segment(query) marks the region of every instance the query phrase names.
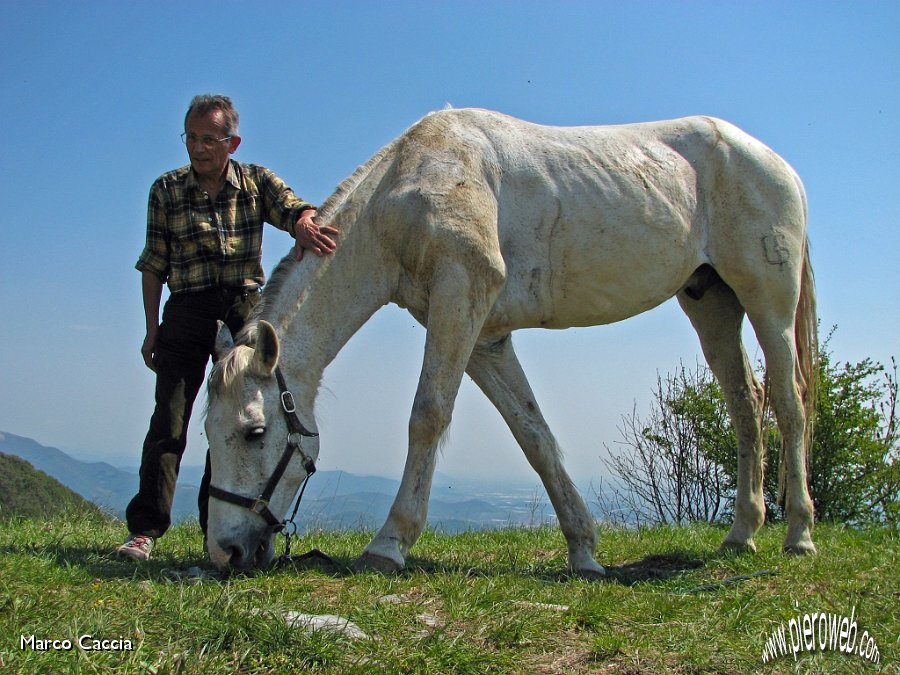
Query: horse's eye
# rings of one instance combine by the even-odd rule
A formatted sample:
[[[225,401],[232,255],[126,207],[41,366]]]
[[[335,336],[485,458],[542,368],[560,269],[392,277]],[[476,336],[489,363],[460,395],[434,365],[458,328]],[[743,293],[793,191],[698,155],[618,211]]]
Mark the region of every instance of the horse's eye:
[[[245,435],[246,440],[251,441],[257,440],[261,439],[264,434],[266,430],[265,426],[260,425],[251,427],[246,430]]]

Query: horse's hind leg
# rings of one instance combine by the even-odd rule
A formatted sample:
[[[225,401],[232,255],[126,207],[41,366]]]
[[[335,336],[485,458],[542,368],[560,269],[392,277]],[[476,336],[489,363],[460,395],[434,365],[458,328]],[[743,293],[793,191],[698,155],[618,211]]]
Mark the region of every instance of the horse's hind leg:
[[[683,292],[678,295],[679,302],[698,334],[704,355],[723,392],[738,442],[738,472],[733,524],[722,545],[724,549],[755,550],[753,535],[763,525],[765,514],[763,490],[764,454],[761,436],[761,421],[763,401],[763,389],[754,376],[741,339],[741,328],[744,316],[744,310],[731,288],[721,280],[707,288],[699,299],[694,299],[689,293]]]
[[[785,511],[788,523],[788,530],[784,543],[784,550],[791,553],[803,554],[816,552],[811,536],[813,525],[813,507],[807,485],[806,458],[806,420],[802,398],[796,377],[798,358],[794,330],[794,314],[786,310],[778,313],[771,310],[778,303],[771,301],[755,310],[748,305],[747,312],[765,356],[771,402],[775,413],[783,444],[782,459],[785,478]]]
[[[568,544],[570,569],[588,579],[605,575],[604,568],[595,561],[594,555],[597,539],[595,523],[562,464],[557,443],[543,417],[524,373],[515,354],[509,334],[501,339],[477,346],[470,359],[467,371],[504,418],[531,465],[540,476],[553,506]]]

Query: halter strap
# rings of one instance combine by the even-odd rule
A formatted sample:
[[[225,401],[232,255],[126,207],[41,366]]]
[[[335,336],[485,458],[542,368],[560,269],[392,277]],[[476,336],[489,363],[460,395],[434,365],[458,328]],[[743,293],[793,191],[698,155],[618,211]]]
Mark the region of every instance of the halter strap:
[[[276,380],[279,388],[282,408],[285,414],[285,418],[291,434],[297,434],[308,437],[317,437],[318,433],[311,432],[301,423],[296,413],[296,407],[293,396],[287,386],[280,368],[276,366],[275,373]],[[304,455],[304,469],[307,462],[312,463],[309,458]],[[308,472],[312,474],[315,470],[314,464],[312,470]],[[296,444],[299,450],[301,445],[298,441]]]
[[[303,452],[301,443],[302,437],[315,437],[319,434],[310,431],[304,427],[296,413],[296,407],[292,393],[288,390],[281,369],[276,366],[275,375],[279,389],[282,408],[289,431],[284,451],[275,469],[258,497],[252,498],[240,495],[221,489],[210,484],[208,490],[208,496],[246,508],[262,517],[269,525],[277,530],[283,528],[287,521],[278,519],[269,508],[269,502],[277,486],[284,474],[295,452],[300,454],[307,475],[302,487],[305,487],[306,480],[316,471],[314,460]]]

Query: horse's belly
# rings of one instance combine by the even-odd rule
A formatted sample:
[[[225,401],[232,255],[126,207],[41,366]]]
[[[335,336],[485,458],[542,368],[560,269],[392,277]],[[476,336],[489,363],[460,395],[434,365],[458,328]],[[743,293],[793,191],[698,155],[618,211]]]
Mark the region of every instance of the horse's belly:
[[[654,286],[646,283],[646,279],[636,280],[611,279],[602,274],[584,279],[580,285],[563,288],[538,290],[531,284],[507,284],[494,306],[487,324],[491,328],[504,328],[510,330],[529,327],[562,328],[609,324],[631,317],[653,308],[675,295],[688,276],[688,272],[660,280],[659,284]],[[543,282],[546,271],[536,268],[532,272],[531,281],[538,284]]]
[[[566,236],[559,230],[548,248],[533,247],[531,254],[506,258],[508,278],[489,320],[488,324],[506,324],[508,328],[535,327],[560,328],[613,323],[651,309],[675,295],[693,272],[703,261],[699,244],[687,224],[671,220],[666,223],[615,232],[603,229],[588,231],[580,236]]]

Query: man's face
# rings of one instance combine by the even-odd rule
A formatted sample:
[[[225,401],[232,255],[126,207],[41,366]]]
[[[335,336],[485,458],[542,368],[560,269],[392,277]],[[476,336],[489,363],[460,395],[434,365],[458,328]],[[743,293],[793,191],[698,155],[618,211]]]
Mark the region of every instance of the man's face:
[[[185,131],[187,135],[187,148],[192,167],[200,178],[208,180],[218,180],[226,173],[229,156],[237,149],[241,139],[236,134],[227,140],[219,140],[229,135],[226,130],[224,113],[220,110],[214,109],[203,115],[190,115],[185,124]]]

